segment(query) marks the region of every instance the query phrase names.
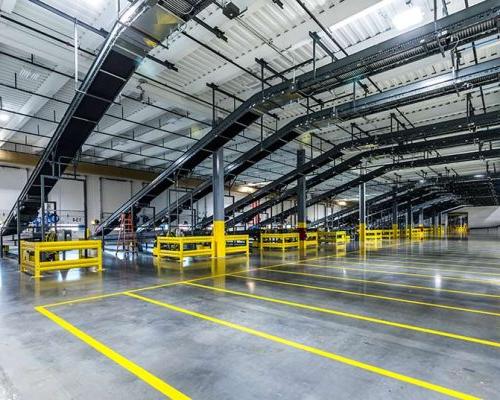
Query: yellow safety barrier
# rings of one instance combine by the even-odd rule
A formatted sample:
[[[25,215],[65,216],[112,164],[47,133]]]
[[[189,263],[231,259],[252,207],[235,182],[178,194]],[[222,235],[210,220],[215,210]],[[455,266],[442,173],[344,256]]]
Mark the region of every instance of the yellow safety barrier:
[[[391,240],[395,239],[394,231],[389,229],[386,229],[382,230],[382,239],[387,240]]]
[[[158,236],[156,240],[156,245],[153,251],[153,255],[160,257],[166,257],[178,259],[181,263],[185,257],[193,257],[202,256],[215,257],[215,241],[213,236],[194,236],[176,237]]]
[[[462,225],[460,226],[449,226],[448,229],[450,233],[454,234],[458,234],[463,235],[468,234],[468,225]]]
[[[423,228],[412,228],[411,231],[411,239],[423,240],[425,238],[425,234]]]
[[[305,243],[305,247],[318,247],[319,243],[319,241],[318,232],[307,232],[307,235]]]
[[[348,237],[345,231],[320,231],[322,232],[318,232],[319,236],[319,242],[326,243],[328,243],[343,244],[349,241],[350,237]]]
[[[299,247],[299,233],[262,233],[260,239],[260,245],[261,249],[266,248],[276,248],[285,251],[285,249],[295,247]]]
[[[249,235],[245,235],[225,235],[226,247],[226,254],[244,253],[248,256],[250,254],[249,243]]]
[[[440,237],[444,236],[445,232],[445,230],[444,226],[439,225],[435,227],[436,236]]]
[[[382,240],[383,236],[383,231],[381,230],[368,230],[368,228],[365,232],[365,239],[368,240]]]
[[[97,271],[102,271],[102,244],[101,240],[82,240],[78,241],[40,242],[36,242],[20,241],[20,248],[21,259],[20,270],[24,272],[32,273],[35,278],[39,278],[44,271],[50,271],[77,268],[82,268],[97,267]],[[78,251],[78,259],[65,259],[65,252],[69,251]],[[52,253],[52,260],[47,260],[47,253]]]

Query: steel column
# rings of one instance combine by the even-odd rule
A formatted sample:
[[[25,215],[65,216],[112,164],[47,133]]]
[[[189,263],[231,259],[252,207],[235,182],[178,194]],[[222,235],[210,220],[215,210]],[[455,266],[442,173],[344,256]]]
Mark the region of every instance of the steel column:
[[[437,212],[433,211],[431,219],[432,229],[433,236],[435,236],[437,235],[436,218],[436,213]]]
[[[224,169],[223,148],[221,147],[213,153],[213,235],[215,239],[216,249],[216,257],[225,257],[225,225],[224,202]]]
[[[299,174],[297,181],[297,229],[299,233],[300,242],[300,246],[303,247],[305,246],[305,241],[307,238],[307,219],[306,196],[306,179],[304,174]],[[302,149],[297,150],[297,168],[302,167],[305,162],[305,149],[301,148]]]
[[[413,215],[412,206],[411,202],[408,202],[407,214],[406,227],[406,228],[411,230],[413,223]],[[411,238],[411,231],[409,234]]]
[[[22,256],[21,251],[21,247],[20,243],[21,239],[21,217],[20,202],[19,199],[16,203],[17,219],[17,236],[18,256],[18,264],[21,265],[21,258]]]
[[[364,242],[366,238],[366,185],[363,181],[359,186],[359,241]],[[362,168],[361,173],[361,177],[366,172]]]
[[[398,213],[397,192],[397,188],[395,188],[393,195],[392,217],[392,222],[393,238],[396,239],[398,238],[398,232],[399,228],[398,219]]]

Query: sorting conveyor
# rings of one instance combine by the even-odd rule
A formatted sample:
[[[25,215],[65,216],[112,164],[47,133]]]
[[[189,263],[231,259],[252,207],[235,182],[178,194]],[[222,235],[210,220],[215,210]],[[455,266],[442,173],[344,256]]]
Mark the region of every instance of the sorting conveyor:
[[[136,0],[123,10],[119,18],[107,36],[84,79],[75,92],[73,98],[22,191],[15,205],[9,214],[1,231],[2,235],[14,234],[35,219],[48,194],[73,161],[80,149],[142,61],[147,57],[148,53],[172,33],[189,15],[182,15],[182,19],[168,9],[181,10],[182,2],[171,0]]]
[[[259,92],[244,102],[218,125],[171,165],[154,180],[121,206],[96,228],[96,235],[109,233],[117,224],[119,216],[123,212],[133,207],[138,211],[175,183],[176,179],[189,173],[192,169],[211,155],[213,151],[221,147],[258,119],[262,114],[299,98],[304,98],[365,77],[450,49],[458,43],[463,44],[485,37],[495,30],[500,6],[494,1],[490,0],[404,34],[380,44],[369,48],[300,76],[293,81],[287,81]],[[159,213],[159,217],[171,212],[167,210]],[[321,119],[327,120],[327,116],[323,115]],[[265,157],[264,151],[260,157]],[[205,192],[210,189],[204,188]]]

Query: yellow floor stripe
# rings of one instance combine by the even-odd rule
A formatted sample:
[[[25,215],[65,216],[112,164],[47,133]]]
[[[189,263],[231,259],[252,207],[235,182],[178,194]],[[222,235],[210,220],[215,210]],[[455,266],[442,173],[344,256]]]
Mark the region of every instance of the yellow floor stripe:
[[[200,313],[132,293],[125,293],[125,295],[177,312],[207,321],[236,330],[277,343],[313,354],[379,375],[417,386],[425,389],[443,394],[457,399],[470,400],[478,400],[479,398],[462,392],[451,389],[425,381],[414,378],[395,372],[329,352],[280,337],[258,330]]]
[[[497,317],[500,317],[500,313],[489,311],[454,306],[439,304],[407,299],[386,296],[366,293],[357,292],[351,291],[328,287],[325,287],[303,284],[252,277],[254,276],[245,276],[234,274],[230,277],[259,281],[274,284],[298,287],[315,290],[331,292],[351,295],[378,299],[383,300],[426,306],[447,309],[455,311],[474,313]]]
[[[374,269],[364,268],[347,267],[330,265],[326,266],[325,265],[309,264],[303,262],[297,265],[309,266],[317,268],[335,269],[368,272],[396,275],[408,276],[430,278],[435,279],[436,275],[421,274],[391,271]],[[500,279],[494,278],[499,282],[494,282],[486,280],[480,279],[464,278],[452,277],[440,274],[440,278],[447,280],[461,281],[479,283],[493,285],[500,285]]]
[[[471,266],[478,267],[485,265],[500,266],[500,258],[498,262],[477,261],[473,261],[462,258],[465,256],[471,257],[479,259],[473,255],[461,254],[459,255],[462,257],[458,257],[456,261],[461,262],[465,261],[469,263],[472,263]],[[432,258],[423,256],[421,257],[415,254],[412,255],[398,254],[397,253],[392,256],[398,257],[409,258],[418,258],[418,260],[428,260],[428,262],[432,262],[437,260],[437,258]],[[451,264],[452,264],[454,260],[444,260]],[[446,251],[443,255],[443,257],[447,257]],[[496,267],[491,267],[494,268]]]
[[[438,267],[420,267],[408,265],[399,264],[395,264],[381,263],[374,262],[369,259],[363,261],[359,260],[350,261],[346,259],[341,261],[343,263],[346,263],[346,265],[365,265],[369,266],[373,265],[394,268],[408,269],[417,270],[428,270],[445,272],[470,273],[475,275],[496,276],[500,276],[500,273],[488,272],[481,272],[464,269],[460,270],[447,268],[443,269]],[[401,262],[397,260],[393,260],[396,262]],[[435,265],[442,265],[440,264],[432,264]],[[308,259],[304,261],[309,261]],[[344,265],[340,264],[338,265]]]
[[[422,290],[428,290],[449,293],[467,295],[482,297],[493,298],[500,298],[500,295],[487,294],[483,293],[448,289],[444,289],[432,287],[395,283],[380,281],[376,281],[354,278],[340,277],[328,275],[307,273],[292,271],[287,271],[265,267],[260,269],[273,272],[297,275],[311,277],[315,277],[335,280],[346,281],[358,282],[366,284],[381,285],[388,286],[401,287]]]
[[[422,333],[435,335],[488,346],[500,348],[500,342],[493,341],[472,337],[456,334],[449,332],[443,331],[407,324],[351,313],[333,309],[325,308],[279,299],[220,288],[193,283],[188,283],[187,285],[235,295],[289,306],[343,317],[353,319],[389,326],[397,328],[415,331]]]
[[[175,400],[189,400],[189,397],[146,370],[105,345],[79,329],[62,318],[41,306],[39,306],[34,309],[39,312],[52,321],[97,351],[110,359],[120,366],[146,383],[169,398]]]
[[[402,263],[413,264],[417,264],[430,265],[437,266],[434,268],[439,268],[439,266],[450,267],[458,267],[465,268],[460,270],[455,270],[461,272],[469,272],[480,273],[475,270],[495,270],[500,271],[500,263],[498,268],[492,267],[480,267],[475,265],[469,264],[466,265],[457,263],[449,262],[451,263],[436,262],[436,260],[422,261],[412,260],[408,259],[392,258],[381,259],[383,258],[368,258],[364,259],[358,258],[345,258],[342,262],[359,262],[357,263],[365,262],[372,263],[372,261],[376,262],[389,263],[401,263],[399,264],[393,264],[403,267],[407,267]],[[479,274],[494,275],[500,275],[500,273],[490,272],[482,272]],[[387,265],[386,263],[381,265]],[[414,268],[420,268],[419,266]]]
[[[207,275],[199,278],[195,278],[188,280],[167,283],[138,288],[98,295],[84,297],[41,305],[41,307],[49,308],[54,307],[78,303],[82,302],[98,300],[111,297],[122,295],[126,292],[137,292],[151,290],[171,286],[180,285],[185,283],[194,282],[211,278],[223,277],[233,273],[233,272],[215,275]],[[285,263],[275,264],[264,268],[273,268],[281,266],[292,265],[296,264],[302,260],[296,260]],[[246,270],[243,272],[249,272],[256,271],[264,267],[255,268]],[[308,260],[312,261],[325,258],[330,256],[325,256],[321,257],[316,257]]]

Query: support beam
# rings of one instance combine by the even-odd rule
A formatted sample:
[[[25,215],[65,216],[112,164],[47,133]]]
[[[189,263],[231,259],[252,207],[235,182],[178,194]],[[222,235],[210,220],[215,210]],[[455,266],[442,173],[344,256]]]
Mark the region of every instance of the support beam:
[[[397,187],[396,187],[393,193],[392,217],[392,222],[393,238],[396,239],[398,238],[398,232],[399,228],[398,219],[398,212],[397,191]]]
[[[214,180],[213,189],[213,235],[215,239],[216,249],[216,257],[225,257],[226,254],[225,249],[225,227],[224,204],[224,169],[223,148],[221,147],[213,153],[213,182]]]
[[[307,238],[307,220],[306,197],[306,180],[305,175],[301,174],[297,181],[297,228],[299,233],[300,245],[301,249],[305,247],[305,242]],[[302,148],[297,151],[297,168],[300,168],[305,162],[305,149]]]
[[[359,186],[359,241],[363,243],[366,239],[366,183],[362,182]],[[363,167],[360,176],[364,176],[365,172]]]
[[[410,230],[411,230],[413,225],[413,215],[412,204],[413,203],[409,202],[407,207],[407,211],[406,228]],[[411,237],[411,231],[410,233],[410,239]]]
[[[432,233],[434,237],[437,236],[437,232],[436,221],[437,219],[436,212],[434,209],[432,212],[431,222],[432,226]]]

